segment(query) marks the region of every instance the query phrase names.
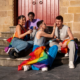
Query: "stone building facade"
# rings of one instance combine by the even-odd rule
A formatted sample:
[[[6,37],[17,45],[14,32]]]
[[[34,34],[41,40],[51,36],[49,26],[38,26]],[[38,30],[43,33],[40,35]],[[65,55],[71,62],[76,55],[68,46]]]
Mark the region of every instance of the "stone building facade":
[[[64,24],[68,25],[71,29],[74,36],[74,37],[78,37],[76,38],[80,39],[80,0],[59,0],[59,4],[60,10],[59,8],[60,12],[59,10],[60,14],[61,15],[64,17]]]
[[[9,31],[9,27],[14,25],[14,17],[12,16],[14,16],[13,12],[14,14],[13,10],[14,12],[13,8],[14,8],[13,0],[0,0],[0,32],[2,32]]]
[[[74,36],[74,37],[78,37],[76,38],[80,39],[80,0],[59,0],[59,14],[63,16],[64,18],[64,24],[69,26],[71,29]],[[12,26],[16,25],[17,21],[16,16],[17,18],[17,7],[16,9],[17,5],[17,0],[0,0],[0,32],[4,32],[9,31],[9,27]]]

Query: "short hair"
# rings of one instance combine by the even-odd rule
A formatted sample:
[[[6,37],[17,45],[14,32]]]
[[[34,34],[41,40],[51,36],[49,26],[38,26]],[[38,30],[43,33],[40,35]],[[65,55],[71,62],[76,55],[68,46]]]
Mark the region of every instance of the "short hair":
[[[34,18],[35,14],[33,12],[29,12],[28,15],[29,17],[29,15],[33,15]]]
[[[27,18],[23,15],[19,15],[21,16],[18,16],[18,20],[22,18]]]
[[[63,23],[63,17],[60,15],[56,17],[56,19],[61,20]]]
[[[37,25],[38,27],[42,24],[43,20],[41,20],[37,22]]]

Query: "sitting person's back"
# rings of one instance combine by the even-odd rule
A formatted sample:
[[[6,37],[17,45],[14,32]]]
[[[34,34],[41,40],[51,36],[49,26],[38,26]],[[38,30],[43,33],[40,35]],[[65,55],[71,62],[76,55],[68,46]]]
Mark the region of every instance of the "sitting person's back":
[[[45,46],[45,37],[41,37],[40,39],[37,39],[37,34],[42,31],[39,31],[41,30],[37,31],[37,32],[34,39],[34,45]]]

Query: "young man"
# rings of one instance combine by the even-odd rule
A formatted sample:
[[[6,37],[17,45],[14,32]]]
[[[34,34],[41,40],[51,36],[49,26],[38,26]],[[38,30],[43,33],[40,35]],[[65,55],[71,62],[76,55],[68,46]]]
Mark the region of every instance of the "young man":
[[[69,49],[69,68],[74,68],[74,63],[75,49],[75,44],[74,40],[73,42],[74,38],[71,31],[69,27],[65,25],[63,25],[63,17],[61,16],[57,16],[56,19],[56,26],[57,26],[55,30],[55,38],[57,38],[61,41],[59,43],[55,42],[56,41],[50,42],[50,47],[54,45],[57,45],[59,50],[60,50],[62,46],[64,49],[67,45]],[[69,40],[67,41],[63,44],[62,45],[62,41],[66,40],[67,39]]]
[[[38,28],[37,26],[37,22],[41,20],[37,19],[34,19],[35,15],[33,12],[29,12],[28,15],[29,21],[28,19],[25,25],[26,30],[27,28],[32,29],[33,29],[33,31],[30,36],[31,39],[33,39],[35,35]]]
[[[45,31],[47,27],[46,26],[46,25],[43,20],[42,20],[38,22],[37,25],[39,29],[36,34],[35,37],[34,42],[34,46],[33,50],[34,50],[38,47],[42,46],[46,46],[45,42],[45,38],[53,38],[55,31],[56,27],[55,23],[54,26],[53,30],[51,34],[47,34]],[[58,48],[55,44],[54,46],[50,47],[48,52],[49,52],[48,56],[49,54],[49,63],[50,61],[49,65],[52,66],[52,64],[57,54]],[[48,67],[44,67],[43,69],[42,67],[42,71],[47,71],[48,69]],[[36,48],[36,46],[37,46],[37,47]]]

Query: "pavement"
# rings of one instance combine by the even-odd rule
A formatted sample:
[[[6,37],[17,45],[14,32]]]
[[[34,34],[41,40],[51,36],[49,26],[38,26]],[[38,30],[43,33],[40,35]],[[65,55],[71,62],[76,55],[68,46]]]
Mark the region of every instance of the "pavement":
[[[80,80],[80,63],[77,64],[75,69],[70,69],[69,70],[68,65],[62,65],[52,66],[54,67],[50,70],[46,72],[38,71],[36,71],[30,70],[26,72],[22,71],[17,71],[17,67],[4,67],[0,66],[0,80]]]

